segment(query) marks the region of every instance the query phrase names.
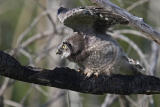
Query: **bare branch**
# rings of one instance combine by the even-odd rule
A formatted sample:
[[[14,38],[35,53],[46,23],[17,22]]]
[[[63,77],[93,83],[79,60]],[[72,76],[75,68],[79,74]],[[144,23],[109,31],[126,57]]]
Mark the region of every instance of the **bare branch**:
[[[24,106],[16,102],[9,100],[4,100],[4,103],[7,105],[14,107],[22,107]]]
[[[49,100],[44,104],[39,107],[49,107],[52,103],[56,102],[59,98],[63,97],[66,93],[64,91],[60,91],[60,92],[55,93],[55,95]]]
[[[43,95],[48,97],[49,95],[49,93],[48,93],[41,88],[40,86],[36,85],[34,85],[34,87],[38,92],[39,90],[39,94],[40,93]]]
[[[157,43],[156,45],[153,41],[152,44],[152,51],[150,59],[150,71],[149,69],[150,75],[154,75],[156,70],[157,65],[159,56],[159,49],[157,45]]]
[[[159,94],[160,92],[160,79],[153,76],[141,75],[136,75],[132,76],[126,75],[113,75],[109,76],[105,75],[99,75],[99,77],[92,76],[88,78],[81,72],[78,72],[72,69],[66,67],[56,68],[52,70],[51,70],[36,68],[28,66],[22,66],[19,62],[9,55],[1,51],[0,52],[0,75],[1,75],[12,78],[18,80],[30,83],[33,83],[46,86],[54,87],[76,91],[84,93],[97,94],[111,93],[128,95],[129,94]]]
[[[128,101],[135,107],[139,107],[139,105],[133,100],[128,96],[125,96]]]
[[[151,40],[152,40],[159,44],[160,46],[160,33],[147,24],[143,21],[143,18],[140,18],[131,14],[125,10],[112,3],[108,0],[89,0],[95,3],[100,6],[104,7],[107,10],[120,15],[126,18],[127,20],[128,18],[129,24],[130,26],[134,27],[145,34],[145,36]]]
[[[134,30],[126,29],[122,29],[124,30],[114,30],[114,33],[119,34],[131,34],[137,36],[142,37],[146,39],[147,39],[145,35],[142,33],[138,31]]]
[[[41,12],[43,13],[41,14],[36,18],[35,18],[31,24],[19,37],[17,41],[17,46],[19,46],[19,45],[23,39],[33,28],[39,21],[41,18],[48,14],[46,10],[45,12]]]
[[[4,82],[1,87],[0,92],[0,96],[2,96],[7,87],[8,84],[10,79],[9,78],[5,78]]]
[[[148,62],[145,57],[145,55],[137,45],[131,40],[125,36],[121,35],[122,34],[118,34],[114,33],[116,34],[112,33],[114,34],[110,34],[116,38],[118,38],[126,42],[131,46],[132,46],[132,48],[136,50],[136,51],[140,57],[140,58],[143,62],[145,66],[147,69],[148,71],[149,67],[148,69],[149,65]]]
[[[38,34],[37,34],[28,39],[21,44],[20,43],[20,48],[24,48],[30,44],[36,41],[37,40],[47,37],[51,36],[53,33],[54,32],[49,30],[42,33]]]
[[[108,94],[105,99],[102,105],[100,106],[103,107],[110,107],[111,104],[116,100],[118,96],[116,95]]]
[[[26,95],[21,99],[20,103],[22,106],[29,95],[30,95],[33,90],[33,86],[31,86],[26,93]]]

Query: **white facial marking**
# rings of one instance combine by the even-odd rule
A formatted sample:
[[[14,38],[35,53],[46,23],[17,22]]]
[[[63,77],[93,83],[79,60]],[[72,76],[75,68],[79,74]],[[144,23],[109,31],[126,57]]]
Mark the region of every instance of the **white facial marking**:
[[[64,51],[62,55],[62,58],[66,58],[70,56],[70,51],[68,50],[69,51]]]

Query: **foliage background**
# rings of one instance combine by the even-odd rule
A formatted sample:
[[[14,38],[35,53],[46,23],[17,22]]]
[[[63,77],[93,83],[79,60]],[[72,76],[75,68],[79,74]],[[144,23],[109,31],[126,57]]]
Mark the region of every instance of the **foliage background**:
[[[52,69],[56,66],[68,66],[72,68],[76,67],[76,65],[65,60],[59,58],[59,56],[55,55],[56,48],[61,41],[67,36],[72,34],[72,30],[64,26],[58,21],[56,16],[57,10],[60,6],[71,7],[83,6],[88,5],[93,5],[87,0],[0,0],[0,49],[7,52],[16,57],[21,63],[25,65],[29,65]],[[75,107],[159,107],[160,103],[159,101],[160,95],[134,95],[126,96],[112,95],[108,94],[99,96],[97,95],[92,95],[74,92],[68,90],[64,90],[36,85],[13,80],[0,76],[0,106],[9,107]],[[158,46],[154,43],[142,37],[138,36],[137,32],[138,33],[142,34],[136,30],[127,26],[117,25],[112,28],[113,35],[121,35],[128,38],[127,42],[122,38],[117,39],[120,44],[123,48],[127,54],[129,56],[136,60],[139,60],[141,64],[145,66],[146,70],[146,74],[154,75],[159,77],[159,50]],[[118,5],[122,8],[126,9],[130,12],[135,15],[143,18],[145,22],[151,25],[156,29],[160,30],[160,10],[159,3],[160,5],[160,0],[112,0],[112,2]],[[139,49],[142,53],[142,56],[138,54]],[[127,30],[127,33],[123,33],[122,30]],[[121,32],[117,34],[113,32],[119,31]],[[133,46],[130,41],[134,42]],[[134,46],[138,47],[135,50]],[[148,65],[144,64],[147,63]]]

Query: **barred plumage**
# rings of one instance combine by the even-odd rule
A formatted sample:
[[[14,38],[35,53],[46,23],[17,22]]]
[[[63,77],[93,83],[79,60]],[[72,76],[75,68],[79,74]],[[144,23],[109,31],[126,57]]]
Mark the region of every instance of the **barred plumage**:
[[[131,75],[136,74],[140,74],[143,69],[141,65],[135,62],[126,56],[123,50],[114,38],[113,38],[109,35],[105,33],[107,28],[115,24],[126,24],[129,22],[124,18],[116,14],[112,13],[112,14],[102,8],[95,7],[91,6],[93,7],[87,7],[71,9],[62,8],[62,6],[58,11],[58,17],[63,24],[73,29],[76,33],[73,34],[73,35],[66,39],[64,41],[60,46],[57,53],[66,58],[78,64],[82,72],[83,70],[85,75],[86,73],[87,77],[89,77],[93,74],[97,76],[100,74],[110,75],[114,74]]]

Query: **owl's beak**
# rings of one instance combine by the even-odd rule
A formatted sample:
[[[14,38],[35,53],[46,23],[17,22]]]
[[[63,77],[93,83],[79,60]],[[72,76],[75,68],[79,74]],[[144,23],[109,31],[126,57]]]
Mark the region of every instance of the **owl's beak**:
[[[58,49],[56,53],[56,54],[60,54],[58,55],[62,54],[62,51]]]

